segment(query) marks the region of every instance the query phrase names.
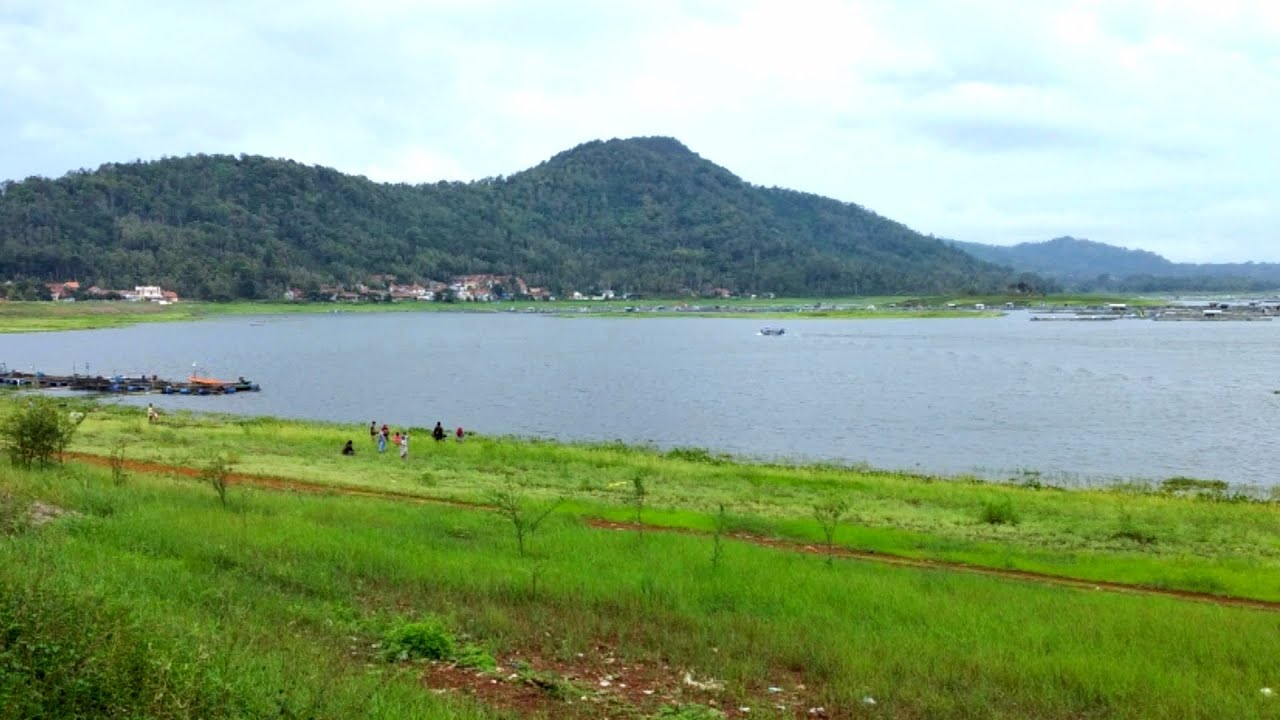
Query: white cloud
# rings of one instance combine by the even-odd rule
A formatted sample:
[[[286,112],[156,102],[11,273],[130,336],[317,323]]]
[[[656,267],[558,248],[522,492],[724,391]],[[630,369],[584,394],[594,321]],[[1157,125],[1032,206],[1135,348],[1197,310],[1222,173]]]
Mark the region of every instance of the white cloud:
[[[110,161],[200,152],[263,153],[401,182],[465,179],[517,172],[577,143],[598,138],[667,134],[755,183],[793,187],[853,201],[924,231],[967,240],[1015,242],[1069,234],[1168,253],[1175,259],[1280,260],[1276,241],[1280,150],[1272,129],[1280,102],[1280,5],[1263,1],[1140,0],[1062,4],[993,0],[894,2],[890,0],[656,0],[649,2],[401,0],[156,5],[137,1],[8,0],[0,12],[0,177],[53,174]]]

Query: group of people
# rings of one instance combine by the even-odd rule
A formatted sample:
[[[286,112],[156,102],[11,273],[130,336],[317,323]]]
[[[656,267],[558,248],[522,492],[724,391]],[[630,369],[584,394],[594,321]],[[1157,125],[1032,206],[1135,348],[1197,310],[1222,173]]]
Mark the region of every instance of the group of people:
[[[409,446],[409,433],[397,431],[392,435],[388,426],[384,423],[379,430],[376,421],[370,421],[369,432],[372,443],[376,446],[378,453],[385,453],[389,441],[399,448],[399,455],[402,460],[407,459]],[[437,422],[432,432],[432,437],[438,442],[445,441],[447,434],[441,422]],[[355,455],[355,449],[352,440],[348,440],[341,451],[343,455]],[[455,440],[461,443],[465,436],[465,432],[462,427],[457,427],[455,433]]]

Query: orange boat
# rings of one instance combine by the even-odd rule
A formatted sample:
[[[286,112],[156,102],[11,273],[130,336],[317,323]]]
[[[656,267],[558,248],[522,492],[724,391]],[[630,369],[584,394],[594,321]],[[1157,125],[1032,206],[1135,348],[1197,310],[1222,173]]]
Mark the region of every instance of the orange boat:
[[[239,381],[232,381],[196,376],[189,376],[188,381],[192,384],[214,386],[220,386],[235,385],[239,383],[244,383],[243,378]]]

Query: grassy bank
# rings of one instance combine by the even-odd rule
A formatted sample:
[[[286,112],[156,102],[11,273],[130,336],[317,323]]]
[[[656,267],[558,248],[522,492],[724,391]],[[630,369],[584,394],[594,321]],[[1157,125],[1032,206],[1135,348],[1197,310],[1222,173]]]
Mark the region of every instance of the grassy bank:
[[[1095,305],[1121,301],[1133,305],[1154,304],[1158,301],[1118,297],[1073,295],[1036,297],[995,295],[979,297],[936,296],[932,297],[884,296],[853,298],[694,299],[688,298],[631,300],[469,303],[404,302],[388,303],[343,303],[241,302],[219,303],[183,302],[165,306],[149,303],[95,301],[71,303],[31,302],[0,302],[0,333],[33,332],[109,328],[148,322],[190,321],[213,316],[277,314],[322,314],[336,312],[523,312],[555,313],[569,315],[645,317],[666,316],[746,317],[763,319],[818,318],[853,319],[916,318],[950,318],[998,315],[1004,304]],[[994,309],[985,312],[972,309],[977,302]]]
[[[231,488],[226,507],[199,481],[77,465],[41,474],[0,467],[0,645],[0,715],[7,717],[361,717],[481,718],[502,716],[502,700],[486,688],[516,686],[541,697],[507,706],[521,717],[697,717],[713,704],[733,717],[1050,718],[1244,718],[1273,716],[1274,700],[1259,691],[1276,683],[1278,614],[1169,599],[1065,589],[1001,579],[816,557],[724,539],[717,553],[715,537],[597,530],[581,522],[586,508],[635,515],[611,480],[654,469],[645,520],[706,518],[701,506],[736,492],[730,474],[758,483],[756,504],[735,506],[735,522],[767,528],[800,510],[802,493],[894,496],[902,479],[811,468],[808,475],[708,463],[695,455],[664,459],[633,451],[480,441],[425,447],[405,463],[362,450],[354,459],[336,456],[338,428],[267,421],[137,427],[127,415],[94,412],[85,423],[81,449],[91,450],[129,425],[129,456],[168,453],[195,457],[234,444],[245,467],[263,449],[276,471],[372,486],[399,485],[426,493],[480,494],[493,475],[516,480],[530,495],[572,493],[575,507],[549,516],[519,555],[511,524],[490,510]],[[467,690],[453,689],[439,664],[387,661],[387,643],[410,622],[425,620],[502,665]],[[73,513],[34,528],[23,513],[32,500]],[[927,483],[939,497],[983,497],[976,488]],[[1188,501],[1146,498],[1174,518]],[[867,528],[845,527],[838,540],[849,543],[878,525],[870,516]],[[925,493],[918,512],[937,512]],[[618,684],[639,688],[633,703]]]
[[[463,443],[433,443],[426,428],[415,428],[410,461],[374,452],[365,428],[260,418],[244,419],[178,414],[150,426],[136,408],[106,407],[90,413],[71,450],[105,456],[123,443],[130,459],[198,467],[217,454],[234,458],[237,471],[341,486],[390,491],[449,501],[482,502],[514,481],[533,500],[566,499],[562,512],[621,520],[630,518],[636,480],[645,486],[645,522],[708,531],[721,504],[733,529],[810,542],[824,537],[813,515],[814,506],[836,500],[850,508],[834,540],[847,547],[904,556],[1031,571],[1087,580],[1101,580],[1280,601],[1280,504],[1225,500],[1219,490],[1191,482],[1066,491],[1038,485],[1034,476],[1016,478],[1006,485],[819,465],[802,467],[734,463],[699,450],[655,451],[618,445],[579,445],[474,437]],[[356,439],[357,456],[343,459],[336,452],[345,439]]]

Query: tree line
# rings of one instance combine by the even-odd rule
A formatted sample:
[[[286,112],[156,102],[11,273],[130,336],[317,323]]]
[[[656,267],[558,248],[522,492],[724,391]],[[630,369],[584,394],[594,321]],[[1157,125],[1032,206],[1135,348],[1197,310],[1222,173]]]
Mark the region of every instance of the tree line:
[[[381,184],[326,168],[258,156],[199,155],[148,162],[113,163],[52,179],[37,177],[0,183],[0,279],[76,280],[109,289],[156,283],[188,297],[213,300],[278,297],[289,287],[312,293],[323,284],[355,285],[375,274],[394,274],[400,282],[422,282],[473,273],[513,274],[557,294],[603,290],[670,295],[725,288],[737,294],[762,293],[815,296],[902,293],[981,293],[1005,290],[1018,283],[1040,291],[1049,288],[1039,277],[990,264],[861,207],[805,193],[751,185],[666,137],[586,143],[518,174],[466,183]]]

